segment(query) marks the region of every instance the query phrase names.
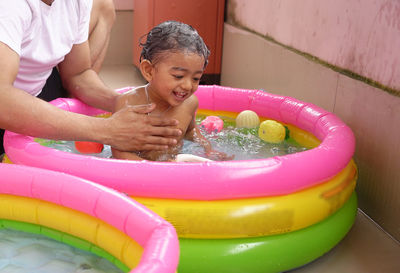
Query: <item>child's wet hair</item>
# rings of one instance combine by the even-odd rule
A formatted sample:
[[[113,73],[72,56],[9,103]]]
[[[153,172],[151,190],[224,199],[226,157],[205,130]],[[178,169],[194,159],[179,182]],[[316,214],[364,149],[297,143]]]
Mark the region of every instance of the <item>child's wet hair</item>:
[[[208,63],[208,59],[210,52],[203,40],[196,30],[191,26],[182,22],[172,21],[166,21],[156,26],[147,34],[140,39],[146,36],[148,37],[144,43],[140,42],[142,49],[140,59],[140,63],[144,58],[155,64],[164,53],[173,52],[180,52],[185,51],[197,54],[204,57],[205,62],[204,69]]]

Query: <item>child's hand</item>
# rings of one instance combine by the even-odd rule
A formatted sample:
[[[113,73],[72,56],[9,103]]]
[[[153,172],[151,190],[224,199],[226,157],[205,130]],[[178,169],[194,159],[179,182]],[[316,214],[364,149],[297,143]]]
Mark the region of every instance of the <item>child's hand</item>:
[[[223,152],[215,151],[217,150],[211,150],[207,152],[206,153],[207,157],[213,160],[219,161],[223,161],[232,160],[234,157],[234,155],[230,155],[230,156]]]

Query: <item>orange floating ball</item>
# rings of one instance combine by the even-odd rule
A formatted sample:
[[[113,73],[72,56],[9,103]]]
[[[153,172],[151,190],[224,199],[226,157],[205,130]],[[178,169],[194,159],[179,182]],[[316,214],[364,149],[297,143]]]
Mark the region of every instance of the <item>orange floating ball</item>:
[[[83,141],[75,141],[75,147],[80,153],[84,154],[88,154],[101,153],[104,147],[104,145],[100,143]]]

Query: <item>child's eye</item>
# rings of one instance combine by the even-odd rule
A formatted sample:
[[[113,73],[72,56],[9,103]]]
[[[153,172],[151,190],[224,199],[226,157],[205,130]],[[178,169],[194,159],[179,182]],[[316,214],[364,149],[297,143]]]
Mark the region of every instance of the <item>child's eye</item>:
[[[181,75],[173,75],[173,77],[175,77],[177,79],[181,79],[184,77]]]
[[[195,78],[192,79],[196,82],[200,81],[200,78],[195,77]]]

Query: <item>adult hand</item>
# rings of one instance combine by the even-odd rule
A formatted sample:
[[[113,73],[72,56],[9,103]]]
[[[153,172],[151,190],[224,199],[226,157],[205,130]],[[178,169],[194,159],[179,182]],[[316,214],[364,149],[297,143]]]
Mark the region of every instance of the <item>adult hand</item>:
[[[183,133],[174,127],[178,124],[177,120],[147,115],[147,114],[154,110],[156,104],[148,104],[150,105],[136,106],[126,106],[113,114],[110,118],[106,119],[107,124],[106,129],[108,132],[107,136],[104,142],[119,150],[124,151],[163,150],[168,148],[168,146],[175,145],[178,143],[175,137],[179,137]]]

